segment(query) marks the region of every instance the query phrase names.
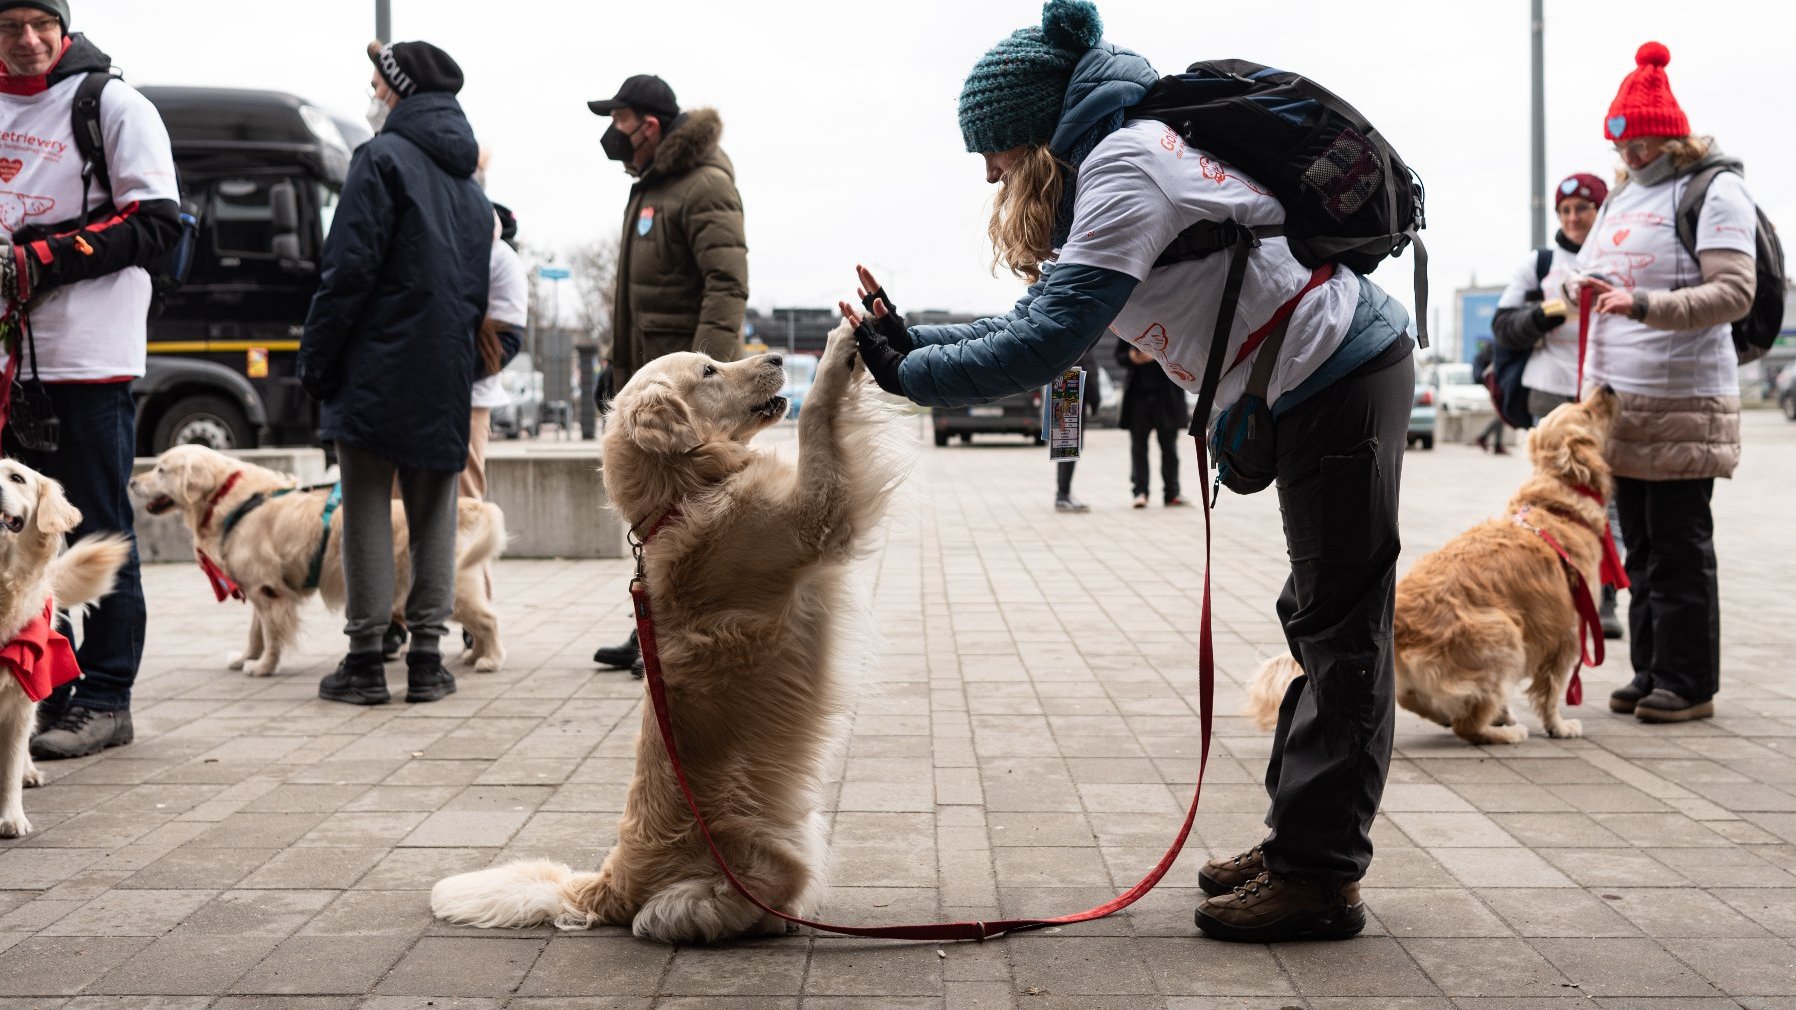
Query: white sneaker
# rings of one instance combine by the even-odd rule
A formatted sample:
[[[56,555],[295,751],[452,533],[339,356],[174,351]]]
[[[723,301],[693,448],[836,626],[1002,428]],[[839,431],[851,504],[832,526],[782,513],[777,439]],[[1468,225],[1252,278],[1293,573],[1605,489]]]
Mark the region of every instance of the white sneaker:
[[[1145,494],[1140,494],[1135,496],[1132,503],[1132,507],[1138,509],[1146,508],[1149,502],[1149,497]]]

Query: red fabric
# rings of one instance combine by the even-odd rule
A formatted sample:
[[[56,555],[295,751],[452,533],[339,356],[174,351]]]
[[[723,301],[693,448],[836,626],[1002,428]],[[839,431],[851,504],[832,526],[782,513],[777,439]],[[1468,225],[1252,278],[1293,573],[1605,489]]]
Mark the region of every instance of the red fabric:
[[[13,75],[7,72],[3,64],[0,64],[0,92],[26,96],[39,94],[48,89],[48,73],[42,75],[24,76]],[[62,46],[62,54],[58,54],[58,63],[72,43],[72,38],[65,35]]]
[[[1668,48],[1655,40],[1641,45],[1636,54],[1636,69],[1625,77],[1609,108],[1604,125],[1604,137],[1612,142],[1620,142],[1642,137],[1685,137],[1691,133],[1688,120],[1672,92],[1665,69],[1671,59]]]
[[[1271,318],[1258,329],[1250,333],[1234,360],[1225,371],[1226,375],[1244,362],[1271,334],[1278,325],[1292,315],[1300,301],[1311,291],[1331,278],[1334,272],[1334,263],[1324,263],[1313,270],[1309,279],[1299,292],[1276,310]]]
[[[228,598],[234,598],[242,602],[245,597],[239,585],[209,556],[196,548],[195,553],[199,564],[205,574],[218,602],[222,602]]]
[[[10,671],[32,702],[42,701],[56,688],[79,678],[81,674],[73,649],[68,639],[55,628],[51,601],[47,598],[42,612],[24,627],[13,640],[0,649],[0,664]]]
[[[1579,663],[1575,666],[1567,685],[1566,702],[1570,707],[1580,705],[1583,697],[1580,672],[1582,665],[1601,666],[1605,660],[1605,646],[1598,609],[1588,584],[1573,563],[1568,552],[1551,532],[1528,522],[1527,517],[1533,506],[1526,506],[1513,517],[1513,523],[1537,534],[1559,557],[1567,574],[1568,584],[1578,618],[1577,629],[1580,645]]]
[[[1630,588],[1630,583],[1613,537],[1613,533],[1607,522],[1603,523],[1601,535],[1602,545],[1602,557],[1599,570],[1599,581],[1604,585],[1611,586],[1619,590]],[[1597,490],[1586,485],[1577,485],[1574,489],[1580,494],[1600,504],[1606,504],[1604,498]]]

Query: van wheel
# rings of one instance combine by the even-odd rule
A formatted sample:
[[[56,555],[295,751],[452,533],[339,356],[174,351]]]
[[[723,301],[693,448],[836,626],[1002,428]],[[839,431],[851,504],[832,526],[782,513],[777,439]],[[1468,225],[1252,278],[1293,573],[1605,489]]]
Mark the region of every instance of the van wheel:
[[[1432,450],[1434,446],[1434,438],[1432,434],[1420,436],[1418,440],[1421,449],[1426,450]]]
[[[948,445],[950,438],[949,432],[943,430],[939,430],[934,433],[934,441],[936,446],[940,447],[944,447]]]
[[[175,445],[198,444],[220,451],[253,447],[255,443],[254,432],[242,411],[231,402],[216,396],[202,395],[183,398],[166,410],[156,426],[153,437],[153,451],[158,454]]]
[[[1796,421],[1796,394],[1784,398],[1781,403],[1784,414],[1788,420]]]
[[[970,432],[964,432],[959,435],[960,440],[962,444],[971,444],[973,440],[973,434]]]

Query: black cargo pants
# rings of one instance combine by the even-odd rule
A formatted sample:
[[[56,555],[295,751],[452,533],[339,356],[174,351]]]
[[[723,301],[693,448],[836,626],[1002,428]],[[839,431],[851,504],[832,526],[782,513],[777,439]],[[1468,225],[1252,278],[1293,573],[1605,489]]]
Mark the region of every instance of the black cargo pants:
[[[1398,491],[1414,382],[1414,360],[1406,354],[1392,364],[1384,356],[1292,408],[1276,422],[1278,492],[1292,571],[1276,604],[1290,649],[1307,674],[1292,684],[1281,705],[1266,781],[1271,803],[1263,848],[1266,865],[1277,873],[1309,878],[1357,880],[1364,875],[1373,856],[1369,831],[1388,775],[1394,723],[1394,656],[1391,642],[1396,562],[1399,554]]]

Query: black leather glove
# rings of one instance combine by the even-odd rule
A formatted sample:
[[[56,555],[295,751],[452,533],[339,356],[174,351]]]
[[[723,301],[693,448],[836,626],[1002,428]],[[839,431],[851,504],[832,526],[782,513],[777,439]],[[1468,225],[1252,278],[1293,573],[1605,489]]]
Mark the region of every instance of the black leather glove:
[[[1543,334],[1563,324],[1566,318],[1563,314],[1549,314],[1544,311],[1542,304],[1534,304],[1530,314],[1530,323],[1539,333]]]
[[[865,365],[878,386],[886,392],[900,396],[905,395],[898,374],[905,353],[897,350],[882,336],[872,328],[869,322],[864,320],[854,331],[858,350]]]
[[[900,354],[906,354],[916,348],[908,333],[908,327],[903,318],[898,312],[882,285],[861,299],[867,313],[867,318],[876,333]],[[875,301],[883,301],[888,313],[882,317],[875,313]]]

